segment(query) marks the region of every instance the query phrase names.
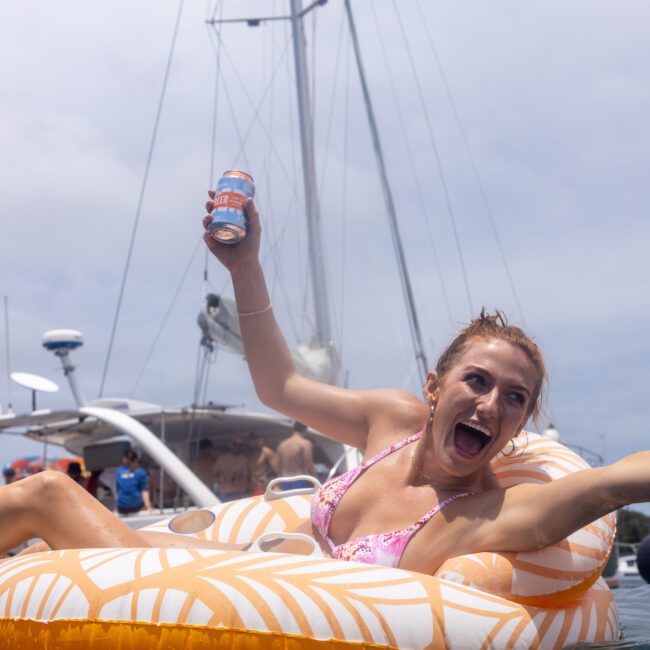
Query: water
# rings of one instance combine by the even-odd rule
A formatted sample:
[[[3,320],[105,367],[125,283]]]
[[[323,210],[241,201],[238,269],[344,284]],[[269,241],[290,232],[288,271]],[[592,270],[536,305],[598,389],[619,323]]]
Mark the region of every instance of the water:
[[[623,637],[620,642],[609,646],[621,650],[628,648],[645,649],[650,650],[650,584],[645,583],[640,577],[630,581],[629,586],[623,581],[620,588],[614,591],[616,601],[621,618]]]
[[[603,650],[607,649],[622,650],[634,649],[639,650],[650,650],[650,584],[645,583],[641,577],[622,578],[620,588],[613,590],[621,619],[622,629],[622,639],[617,642],[605,644],[593,644],[577,646],[571,648],[583,648],[590,650]]]

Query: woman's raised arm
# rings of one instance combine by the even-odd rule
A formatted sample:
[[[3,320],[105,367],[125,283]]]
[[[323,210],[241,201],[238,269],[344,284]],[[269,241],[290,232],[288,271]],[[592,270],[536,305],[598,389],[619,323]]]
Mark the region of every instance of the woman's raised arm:
[[[365,449],[372,420],[384,407],[388,395],[395,391],[355,391],[325,384],[307,379],[296,371],[290,351],[274,317],[264,276],[258,257],[261,233],[259,214],[252,199],[247,199],[244,206],[248,221],[248,232],[246,238],[236,245],[221,244],[208,233],[203,238],[211,251],[231,273],[246,358],[257,394],[264,404],[290,417],[300,421],[341,442]],[[205,207],[209,213],[214,205],[209,200]],[[206,216],[204,226],[210,222]]]

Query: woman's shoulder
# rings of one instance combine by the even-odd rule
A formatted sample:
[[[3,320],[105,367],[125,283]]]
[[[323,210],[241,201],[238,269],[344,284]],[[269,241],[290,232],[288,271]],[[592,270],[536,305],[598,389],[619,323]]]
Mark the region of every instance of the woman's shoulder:
[[[369,429],[369,447],[387,446],[422,429],[425,425],[428,412],[426,404],[415,395],[406,391],[397,389],[377,389],[372,391],[372,399],[375,406],[372,412],[372,418]]]
[[[382,418],[403,422],[407,424],[414,423],[422,424],[425,420],[428,413],[428,409],[425,403],[419,398],[412,393],[398,389],[375,389],[368,392]]]

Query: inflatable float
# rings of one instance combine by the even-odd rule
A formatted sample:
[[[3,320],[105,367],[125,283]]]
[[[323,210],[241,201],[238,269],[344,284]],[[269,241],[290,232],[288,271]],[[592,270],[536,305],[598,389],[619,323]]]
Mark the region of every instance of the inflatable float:
[[[579,643],[615,641],[619,636],[619,620],[610,590],[599,576],[609,554],[615,530],[615,518],[611,514],[583,528],[552,547],[529,553],[481,553],[449,559],[434,576],[396,569],[304,555],[174,548],[64,550],[27,555],[0,562],[0,649],[55,649],[86,648],[147,650],[155,648],[291,649],[396,648],[406,649],[559,648]],[[300,493],[282,497],[268,493],[158,523],[149,529],[175,534],[173,530],[201,530],[185,534],[222,542],[249,542],[262,535],[294,530],[309,517],[309,496]],[[492,464],[504,485],[552,480],[587,467],[582,459],[562,445],[528,433],[518,438],[518,451],[510,457],[499,455]]]

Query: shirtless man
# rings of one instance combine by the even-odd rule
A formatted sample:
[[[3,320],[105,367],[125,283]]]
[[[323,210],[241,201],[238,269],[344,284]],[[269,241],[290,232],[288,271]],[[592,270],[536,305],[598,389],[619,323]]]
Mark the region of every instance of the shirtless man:
[[[252,432],[249,437],[251,448],[251,454],[250,459],[253,494],[263,494],[269,481],[276,475],[276,466],[275,453],[268,447],[264,445],[264,440],[259,433]]]
[[[213,490],[214,478],[213,476],[215,464],[215,455],[212,440],[205,438],[199,440],[197,455],[192,465],[192,469],[199,479],[207,486]]]
[[[252,486],[249,460],[244,451],[244,445],[242,439],[238,437],[232,437],[229,441],[227,451],[219,455],[214,466],[214,479],[217,484],[217,495],[222,502],[232,501],[250,496]]]
[[[278,475],[284,477],[304,474],[315,475],[315,470],[313,460],[313,444],[305,438],[304,434],[307,429],[306,425],[295,420],[292,435],[281,443],[276,450],[276,465]],[[303,480],[285,481],[282,486],[285,490],[303,487],[311,487],[311,483]]]

